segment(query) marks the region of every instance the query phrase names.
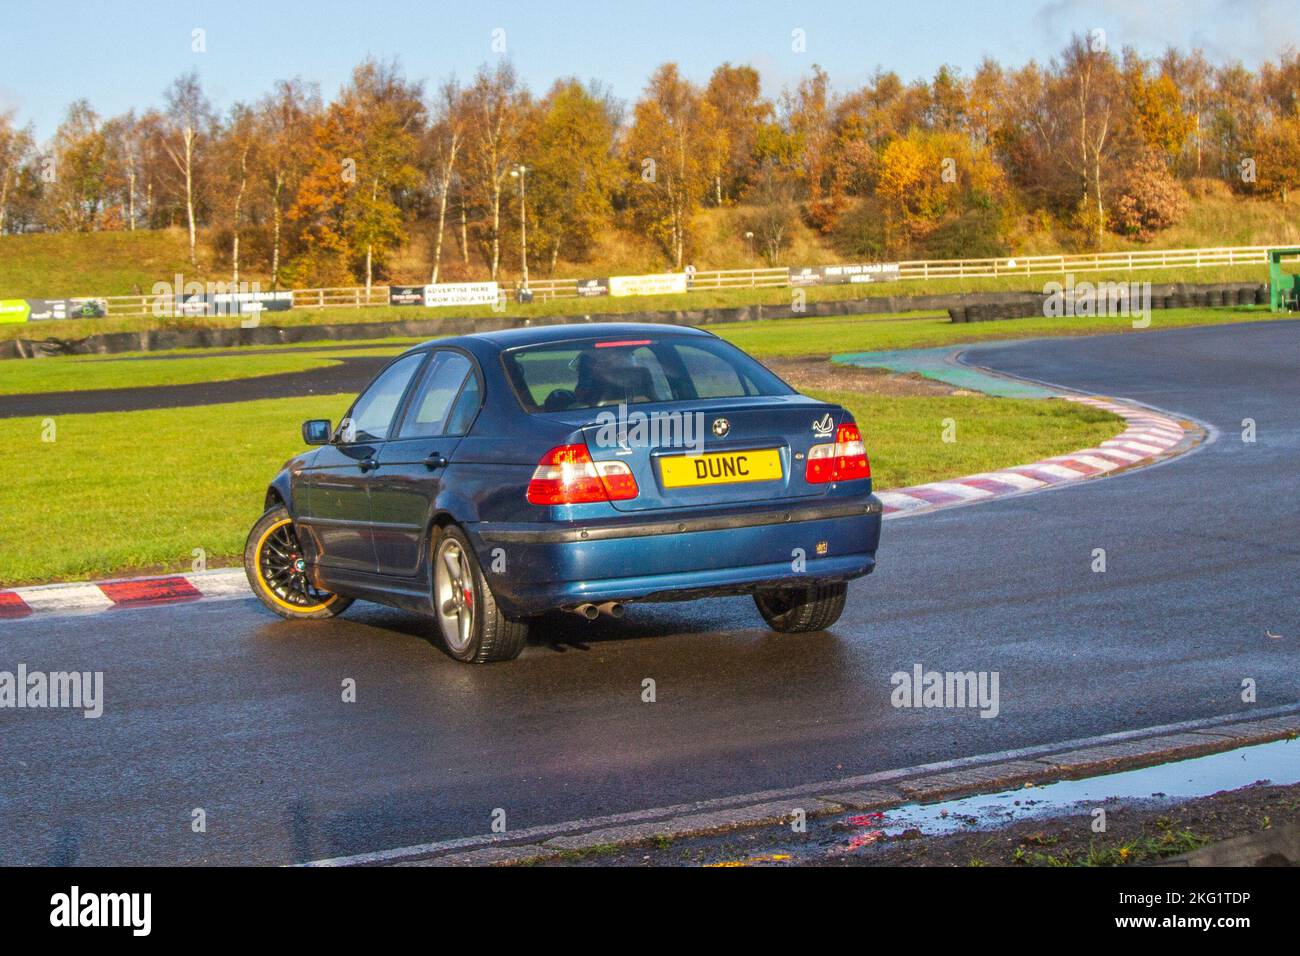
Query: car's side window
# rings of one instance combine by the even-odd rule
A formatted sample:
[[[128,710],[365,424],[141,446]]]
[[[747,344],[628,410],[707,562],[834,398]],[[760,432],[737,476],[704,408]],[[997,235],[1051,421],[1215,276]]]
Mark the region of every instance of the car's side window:
[[[457,400],[447,424],[445,434],[452,436],[463,436],[468,432],[482,403],[482,397],[478,377],[471,373],[468,377]]]
[[[350,423],[352,435],[349,440],[355,442],[381,442],[386,440],[395,414],[410,381],[427,354],[421,352],[405,356],[388,367],[355,402],[343,429],[344,433],[348,431],[346,423]]]
[[[442,350],[434,353],[409,406],[398,434],[402,438],[435,437],[456,432],[444,429],[453,405],[471,371],[471,361],[464,355],[456,351]]]

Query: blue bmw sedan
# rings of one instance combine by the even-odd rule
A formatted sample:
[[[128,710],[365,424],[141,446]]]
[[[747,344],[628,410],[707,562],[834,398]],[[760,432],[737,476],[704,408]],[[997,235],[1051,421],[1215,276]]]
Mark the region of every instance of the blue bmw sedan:
[[[620,617],[626,603],[751,594],[768,627],[789,633],[830,628],[844,609],[848,581],[873,571],[882,512],[859,427],[844,408],[803,396],[738,348],[700,329],[631,323],[531,327],[434,340],[408,350],[387,365],[361,394],[336,428],[327,419],[304,422],[303,439],[315,448],[289,461],[269,485],[265,512],[249,533],[244,562],[251,587],[266,606],[286,618],[324,618],[341,614],[356,598],[378,602],[434,617],[450,655],[467,663],[513,659],[525,645],[530,621],[548,610]]]

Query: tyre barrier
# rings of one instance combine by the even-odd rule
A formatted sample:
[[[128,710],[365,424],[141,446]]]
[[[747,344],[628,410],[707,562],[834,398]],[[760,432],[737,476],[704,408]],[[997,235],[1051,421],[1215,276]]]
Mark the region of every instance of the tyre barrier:
[[[1228,283],[1208,285],[1190,285],[1184,284],[1153,286],[1151,293],[1151,309],[1170,309],[1267,305],[1269,301],[1269,285],[1254,283]],[[952,306],[947,309],[951,323],[993,321],[1044,316],[1049,295],[1016,293],[999,302],[984,301]]]

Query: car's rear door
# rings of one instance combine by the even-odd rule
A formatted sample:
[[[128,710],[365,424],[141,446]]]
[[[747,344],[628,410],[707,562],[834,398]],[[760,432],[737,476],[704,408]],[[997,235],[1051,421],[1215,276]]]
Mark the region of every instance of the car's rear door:
[[[370,484],[396,414],[409,385],[428,354],[420,352],[405,355],[386,367],[357,399],[338,429],[339,440],[321,447],[298,481],[306,493],[298,518],[314,539],[317,563],[321,568],[374,572],[375,554],[371,524]]]
[[[469,356],[457,349],[436,349],[406,404],[401,421],[378,454],[378,466],[370,481],[371,520],[377,572],[405,578],[417,574],[427,547],[430,515],[461,437],[466,433],[479,409],[482,388],[480,376]]]

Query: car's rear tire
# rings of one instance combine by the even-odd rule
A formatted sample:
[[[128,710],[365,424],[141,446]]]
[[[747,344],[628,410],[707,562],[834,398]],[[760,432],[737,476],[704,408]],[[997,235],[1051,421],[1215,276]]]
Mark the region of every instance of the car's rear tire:
[[[761,591],[754,594],[754,601],[761,615],[771,629],[786,633],[801,633],[821,631],[830,627],[839,619],[845,606],[847,595],[847,582],[838,582],[829,584]]]
[[[433,599],[435,615],[445,647],[450,655],[463,662],[480,663],[511,660],[519,656],[527,642],[528,626],[527,621],[510,619],[501,611],[464,533],[453,525],[436,532],[432,545],[433,565]]]
[[[250,586],[254,593],[270,610],[287,619],[327,619],[339,615],[352,604],[354,600],[314,587],[307,578],[305,563],[292,518],[282,505],[276,505],[265,512],[250,531],[244,551],[244,566]]]

